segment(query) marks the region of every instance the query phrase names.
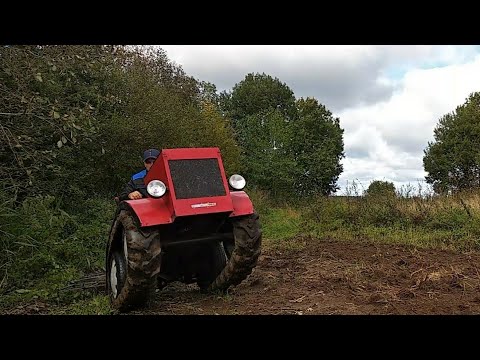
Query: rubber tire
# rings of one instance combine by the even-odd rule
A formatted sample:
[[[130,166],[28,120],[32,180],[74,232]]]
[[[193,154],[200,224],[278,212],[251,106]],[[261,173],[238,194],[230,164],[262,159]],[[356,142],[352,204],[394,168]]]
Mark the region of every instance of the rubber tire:
[[[112,265],[113,259],[115,259],[117,270],[117,275],[116,273],[117,281],[117,293],[119,293],[124,285],[126,280],[126,260],[123,251],[114,250],[109,258],[109,269],[111,269]],[[107,274],[107,275],[110,281],[110,273]],[[111,288],[110,286],[110,291],[112,291]],[[113,297],[113,292],[112,295]]]
[[[210,285],[217,277],[225,267],[227,262],[227,258],[223,246],[220,242],[213,242],[215,243],[206,244],[204,248],[201,252],[201,255],[205,254],[207,256],[202,256],[204,262],[203,264],[203,270],[199,275],[199,279],[197,280],[197,284],[202,292],[207,292]]]
[[[229,240],[230,241],[224,241],[223,244],[224,249],[227,256],[227,259],[230,259],[231,256],[235,247],[235,243]]]
[[[121,210],[118,215],[111,229],[107,254],[107,292],[109,296],[112,307],[123,312],[143,307],[147,305],[153,297],[157,283],[157,275],[160,271],[161,261],[161,250],[159,233],[157,229],[152,229],[139,231],[131,214],[126,210]],[[119,231],[125,231],[127,244],[128,261],[125,261],[125,265],[126,274],[123,286],[114,298],[110,284],[110,276],[111,256],[115,256],[114,254],[120,252],[124,258],[123,234],[121,232],[119,237],[117,236]],[[116,239],[120,239],[120,242],[114,243]]]
[[[239,284],[249,276],[256,265],[261,252],[262,232],[258,213],[253,214],[232,219],[233,233],[235,241],[235,247],[225,267],[216,279],[208,288],[209,291],[226,291],[231,286],[235,286]]]

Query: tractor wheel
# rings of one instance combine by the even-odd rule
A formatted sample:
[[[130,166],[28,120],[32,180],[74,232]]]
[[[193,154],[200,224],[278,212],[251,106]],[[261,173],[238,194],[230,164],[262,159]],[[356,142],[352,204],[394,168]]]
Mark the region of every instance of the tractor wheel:
[[[206,292],[208,288],[226,266],[226,255],[223,247],[220,242],[215,242],[213,243],[205,244],[201,250],[201,258],[204,259],[199,272],[198,277],[197,284],[202,292]]]
[[[107,254],[106,285],[112,307],[122,312],[144,306],[148,303],[154,293],[157,282],[157,275],[160,271],[161,257],[160,239],[158,230],[139,231],[130,213],[125,210],[121,210],[111,229]]]
[[[231,286],[235,286],[239,284],[250,275],[253,269],[256,266],[261,250],[262,233],[258,213],[253,214],[232,219],[233,231],[235,246],[224,269],[210,285],[207,290],[213,291],[216,290],[225,291]]]

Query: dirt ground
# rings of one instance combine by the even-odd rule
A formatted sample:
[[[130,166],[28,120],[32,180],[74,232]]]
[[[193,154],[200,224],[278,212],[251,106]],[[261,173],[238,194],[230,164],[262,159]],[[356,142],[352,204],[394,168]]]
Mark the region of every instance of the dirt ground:
[[[171,284],[158,293],[150,309],[131,314],[249,314],[253,315],[272,314],[288,314],[307,315],[332,314],[480,314],[480,253],[460,253],[441,250],[419,249],[404,246],[382,245],[298,239],[306,243],[305,249],[298,252],[264,251],[257,267],[249,278],[226,295],[202,295],[195,285]]]
[[[173,283],[157,293],[150,308],[129,313],[134,314],[162,315],[185,314],[207,315],[238,314],[246,315],[283,314],[291,315],[348,314],[480,314],[480,252],[464,253],[391,245],[380,245],[307,239],[291,240],[306,244],[303,250],[283,252],[278,250],[264,250],[254,271],[247,280],[226,294],[201,294],[196,285]],[[7,313],[48,313],[48,306],[32,304],[34,308],[24,307]]]

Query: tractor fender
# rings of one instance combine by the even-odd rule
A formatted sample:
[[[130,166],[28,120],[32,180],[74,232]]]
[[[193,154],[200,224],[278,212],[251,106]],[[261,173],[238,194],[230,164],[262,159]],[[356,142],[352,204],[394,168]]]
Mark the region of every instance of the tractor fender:
[[[234,210],[230,215],[230,217],[233,217],[245,215],[249,215],[254,213],[253,205],[248,195],[243,191],[232,191],[230,193],[233,205]]]
[[[175,219],[175,215],[172,207],[168,205],[166,196],[158,199],[152,198],[147,198],[135,200],[130,200],[124,201],[120,204],[120,208],[128,208],[138,220],[139,227],[145,227],[172,223]],[[243,191],[235,191],[230,193],[233,206],[233,212],[229,215],[232,217],[253,214],[254,210],[253,205],[248,195]]]
[[[173,222],[175,217],[173,209],[167,202],[167,197],[160,198],[145,198],[134,200],[130,200],[124,201],[120,204],[120,208],[127,208],[137,218],[139,227],[144,227],[165,224],[169,224]]]

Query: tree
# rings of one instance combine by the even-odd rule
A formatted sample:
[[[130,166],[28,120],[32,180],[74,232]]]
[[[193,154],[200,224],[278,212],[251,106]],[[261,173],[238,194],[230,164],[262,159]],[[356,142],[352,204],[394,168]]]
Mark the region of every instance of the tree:
[[[429,143],[424,152],[423,164],[425,170],[428,174],[426,178],[427,183],[432,184],[435,192],[439,193],[451,190],[455,191],[463,189],[476,188],[480,187],[480,92],[470,94],[465,103],[457,107],[455,111],[441,117],[434,131],[434,141]]]
[[[278,79],[265,74],[251,74],[245,76],[244,80],[234,86],[231,92],[224,92],[220,94],[219,99],[220,107],[226,117],[230,119],[238,142],[242,149],[242,157],[246,169],[246,173],[252,184],[271,191],[275,195],[292,193],[293,185],[298,172],[291,150],[291,123],[297,114],[294,95],[292,90]]]
[[[213,104],[218,107],[220,102],[220,96],[217,92],[216,86],[212,83],[205,81],[200,81],[198,85],[199,87],[199,92],[198,99],[201,105],[202,104],[206,104],[204,103]]]
[[[247,176],[253,184],[271,192],[275,196],[290,194],[294,191],[294,184],[295,180],[299,175],[297,166],[290,150],[291,128],[287,126],[283,116],[279,110],[275,110],[268,112],[255,114],[242,119],[243,124],[239,136],[243,140],[245,145],[243,149],[246,158]]]
[[[276,194],[280,192],[304,196],[315,194],[329,194],[338,190],[337,181],[343,169],[340,161],[344,156],[343,131],[340,127],[338,118],[334,118],[329,110],[313,98],[296,100],[292,90],[278,79],[265,74],[248,74],[243,81],[235,85],[231,93],[221,93],[220,98],[221,107],[226,115],[232,119],[239,145],[244,149],[244,159],[255,183],[264,188],[275,189]],[[279,186],[273,186],[273,182],[278,182]]]
[[[60,158],[70,156],[73,148],[92,143],[97,136],[100,118],[110,115],[118,103],[118,99],[110,90],[115,87],[112,72],[117,60],[123,56],[123,49],[109,46],[11,46],[0,48],[0,101],[2,108],[0,119],[0,188],[7,190],[12,198],[19,200],[30,194],[38,194],[51,192],[65,186],[57,181],[61,175],[74,180],[76,172],[65,167]]]
[[[248,116],[257,114],[261,112],[266,112],[275,110],[279,110],[283,117],[288,121],[293,119],[296,115],[295,102],[295,98],[293,92],[286,84],[281,82],[278,78],[274,78],[264,73],[260,74],[249,73],[241,82],[236,84],[230,93],[223,92],[220,97],[222,108],[231,120],[232,118],[235,128],[240,120]]]
[[[377,196],[394,197],[396,194],[396,190],[394,185],[392,182],[386,181],[374,180],[376,181],[372,181],[365,193],[366,196]]]
[[[170,62],[162,50],[149,50],[119,46],[16,46],[12,47],[0,47],[0,132],[0,191],[8,191],[8,197],[21,201],[30,195],[47,194],[69,201],[74,207],[78,200],[97,195],[112,196],[121,189],[133,172],[142,167],[141,155],[145,148],[220,146],[227,169],[238,172],[240,151],[233,138],[233,131],[216,106],[208,102],[214,99],[215,87],[207,83],[201,85],[180,68]]]
[[[340,127],[339,119],[333,117],[331,112],[323,105],[318,103],[317,99],[311,98],[304,99],[302,98],[296,101],[298,113],[298,119],[293,122],[293,132],[292,147],[295,160],[299,168],[300,174],[295,183],[295,187],[297,192],[302,195],[322,194],[327,195],[333,193],[338,189],[337,182],[339,176],[344,169],[340,161],[344,156],[343,131]]]
[[[230,123],[223,117],[219,111],[216,103],[211,103],[208,101],[202,102],[201,121],[195,122],[195,127],[192,132],[196,133],[195,146],[210,147],[219,147],[222,154],[222,159],[227,175],[242,172],[243,168],[241,164],[241,158],[240,154],[241,150],[235,141]]]

